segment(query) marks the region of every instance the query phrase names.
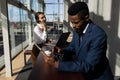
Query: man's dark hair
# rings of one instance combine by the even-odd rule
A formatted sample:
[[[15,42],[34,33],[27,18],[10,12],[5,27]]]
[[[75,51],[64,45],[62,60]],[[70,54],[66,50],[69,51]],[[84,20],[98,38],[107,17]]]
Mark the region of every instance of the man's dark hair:
[[[39,19],[39,15],[41,14],[45,14],[42,12],[36,12],[35,15],[36,22],[39,23],[40,22]]]
[[[80,17],[80,18],[85,19],[83,18],[87,15],[89,15],[89,10],[87,4],[84,2],[77,2],[73,4],[69,7],[68,12],[68,14],[71,16],[78,14]]]

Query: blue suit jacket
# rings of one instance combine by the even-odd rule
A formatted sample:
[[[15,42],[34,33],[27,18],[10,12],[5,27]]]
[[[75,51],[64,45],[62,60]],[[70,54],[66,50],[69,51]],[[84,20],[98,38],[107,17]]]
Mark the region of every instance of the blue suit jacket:
[[[107,37],[105,32],[98,26],[91,22],[90,22],[88,27],[87,30],[82,38],[82,41],[79,45],[79,38],[80,38],[76,32],[73,32],[73,37],[72,41],[68,47],[67,48],[63,48],[62,50],[67,53],[64,54],[68,54],[72,51],[73,52],[75,52],[75,60],[73,61],[59,61],[59,63],[58,70],[63,71],[79,72],[83,73],[83,76],[84,74],[86,80],[113,80],[113,76],[110,68],[108,60],[106,56],[107,42]]]

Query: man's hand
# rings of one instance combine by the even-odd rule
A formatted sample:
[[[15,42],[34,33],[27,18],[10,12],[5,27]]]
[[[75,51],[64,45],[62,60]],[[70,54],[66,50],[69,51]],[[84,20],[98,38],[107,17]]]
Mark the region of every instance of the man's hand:
[[[55,61],[54,57],[53,56],[49,56],[45,55],[42,51],[42,53],[44,57],[44,61],[52,66],[56,68],[58,68],[58,61]]]
[[[52,49],[52,53],[60,53],[61,50],[62,49],[56,46]]]

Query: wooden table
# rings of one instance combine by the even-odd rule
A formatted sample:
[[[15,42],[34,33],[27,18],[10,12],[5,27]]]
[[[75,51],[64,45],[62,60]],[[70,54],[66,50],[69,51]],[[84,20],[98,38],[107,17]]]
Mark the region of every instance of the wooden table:
[[[48,64],[44,62],[43,57],[44,56],[40,53],[37,59],[35,66],[32,70],[29,76],[28,80],[84,80],[82,75],[78,72],[67,72],[59,71]]]

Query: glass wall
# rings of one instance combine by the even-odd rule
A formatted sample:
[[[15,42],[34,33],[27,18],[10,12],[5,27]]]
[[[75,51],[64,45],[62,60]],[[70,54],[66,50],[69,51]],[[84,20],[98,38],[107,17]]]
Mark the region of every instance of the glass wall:
[[[45,0],[46,2],[45,1],[46,5],[46,11],[45,9],[46,13],[47,21],[54,21],[52,20],[57,21],[58,21],[59,18],[61,23],[62,21],[63,23],[63,19],[64,7],[63,0],[52,0],[48,1],[50,0]],[[58,3],[58,1],[59,1],[59,2]],[[52,10],[51,11],[51,9],[52,9]]]
[[[33,40],[33,29],[35,24],[34,13],[38,11],[41,11],[41,4],[40,0],[13,0],[15,1],[10,0],[6,0],[7,2],[5,3],[8,3],[6,7],[8,8],[1,11],[1,5],[2,7],[5,5],[3,5],[1,0],[0,1],[0,69],[4,66],[5,62],[4,61],[4,56],[5,52],[4,54],[3,44],[3,40],[4,36],[2,36],[2,28],[5,26],[1,25],[4,23],[2,22],[4,19],[4,14],[8,14],[8,16],[5,16],[6,22],[5,24],[8,29],[5,30],[8,31],[9,36],[8,40],[9,39],[7,43],[9,44],[6,46],[10,46],[10,52],[7,53],[8,54],[10,53],[10,56],[13,58],[23,50],[27,45],[31,44],[31,43]],[[2,15],[1,13],[2,11]],[[8,24],[7,22],[8,20]]]
[[[22,26],[21,29],[21,30],[20,34],[19,34],[22,39],[21,38],[21,43],[22,43],[28,40],[29,38],[28,33],[29,35],[29,33],[28,29],[29,31],[28,26],[28,12],[25,10],[21,9],[21,13],[20,18],[21,16],[21,21],[20,21]]]
[[[2,31],[2,27],[1,22],[2,24],[1,13],[1,4],[0,6],[0,57],[3,53],[3,44]]]
[[[32,10],[36,11],[37,10],[36,7],[37,7],[36,4],[36,0],[30,0],[30,5]]]
[[[32,14],[31,19],[31,24],[32,22],[31,27],[32,25],[31,29],[32,31],[31,30],[32,35],[31,33],[32,37],[32,41],[33,39],[33,30],[35,26],[35,22],[36,23],[34,14]]]
[[[11,48],[13,48],[18,45],[19,45],[21,40],[18,39],[18,37],[21,31],[22,31],[22,27],[20,21],[20,9],[19,8],[12,5],[8,4],[8,9],[9,23],[10,34],[11,40],[10,39],[11,43]]]
[[[26,6],[27,4],[27,0],[19,0],[22,4]]]
[[[10,4],[8,4],[8,9],[9,23],[10,37],[11,52],[13,56],[17,54],[15,53],[17,53],[22,50],[23,46],[22,46],[25,41],[29,41],[26,39],[29,39],[28,34],[29,34],[28,31],[28,14],[26,10],[22,9]],[[16,48],[18,47],[19,47],[19,50],[18,48],[16,52]]]
[[[0,4],[0,68],[4,66],[1,64],[4,64],[4,58],[3,57],[4,55],[3,42],[2,29],[2,21],[1,8],[1,1]]]
[[[64,7],[63,0],[45,0],[45,3],[46,7],[45,5],[46,9],[45,7],[46,15],[48,30],[49,30],[48,33],[48,37],[52,37],[51,36],[55,38],[57,38],[63,31],[63,18],[64,14],[63,16],[64,11]]]

